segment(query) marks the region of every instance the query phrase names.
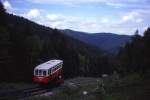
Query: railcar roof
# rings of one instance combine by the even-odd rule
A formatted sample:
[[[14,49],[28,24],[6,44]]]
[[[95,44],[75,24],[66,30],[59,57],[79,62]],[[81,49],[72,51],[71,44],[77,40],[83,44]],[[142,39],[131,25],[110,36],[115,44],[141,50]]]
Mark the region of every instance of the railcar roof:
[[[51,60],[49,61],[48,61],[39,65],[34,68],[37,69],[43,69],[44,70],[49,69],[53,67],[58,64],[63,63],[63,61],[61,60]]]

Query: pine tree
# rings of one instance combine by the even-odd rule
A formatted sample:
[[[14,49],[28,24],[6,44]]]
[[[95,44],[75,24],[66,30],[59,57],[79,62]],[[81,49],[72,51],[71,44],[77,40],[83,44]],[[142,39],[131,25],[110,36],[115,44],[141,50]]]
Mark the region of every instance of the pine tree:
[[[3,25],[5,20],[5,11],[6,11],[1,1],[0,2],[0,25]]]

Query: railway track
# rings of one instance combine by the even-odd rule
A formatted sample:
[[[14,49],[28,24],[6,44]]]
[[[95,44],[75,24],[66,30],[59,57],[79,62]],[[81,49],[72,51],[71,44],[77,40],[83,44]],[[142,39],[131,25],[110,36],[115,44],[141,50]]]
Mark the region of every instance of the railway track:
[[[18,100],[22,99],[24,100],[24,99],[32,96],[39,95],[49,92],[52,90],[52,87],[42,87],[38,86],[38,87],[29,88],[15,91],[10,91],[2,93],[0,93],[0,100],[17,100],[20,99]]]

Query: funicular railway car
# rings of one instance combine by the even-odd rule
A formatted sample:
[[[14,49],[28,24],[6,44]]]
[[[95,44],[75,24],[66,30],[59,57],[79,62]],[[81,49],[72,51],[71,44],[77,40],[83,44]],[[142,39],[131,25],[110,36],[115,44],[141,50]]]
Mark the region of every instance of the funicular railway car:
[[[34,70],[34,74],[33,81],[36,83],[42,84],[57,83],[63,83],[64,79],[63,81],[62,71],[63,61],[61,60],[51,60],[49,61],[48,61],[35,67]]]

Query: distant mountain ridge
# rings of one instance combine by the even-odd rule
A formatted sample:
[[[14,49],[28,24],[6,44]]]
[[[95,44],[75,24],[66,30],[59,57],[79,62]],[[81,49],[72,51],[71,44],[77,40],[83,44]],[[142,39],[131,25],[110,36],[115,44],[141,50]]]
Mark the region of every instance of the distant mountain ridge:
[[[84,32],[75,31],[68,29],[64,29],[66,30],[61,30],[63,33],[74,38],[84,42],[95,46],[105,51],[107,51],[111,53],[117,53],[119,51],[120,47],[122,47],[128,42],[131,40],[131,36],[127,35],[119,35],[112,33],[92,33],[92,34]]]

